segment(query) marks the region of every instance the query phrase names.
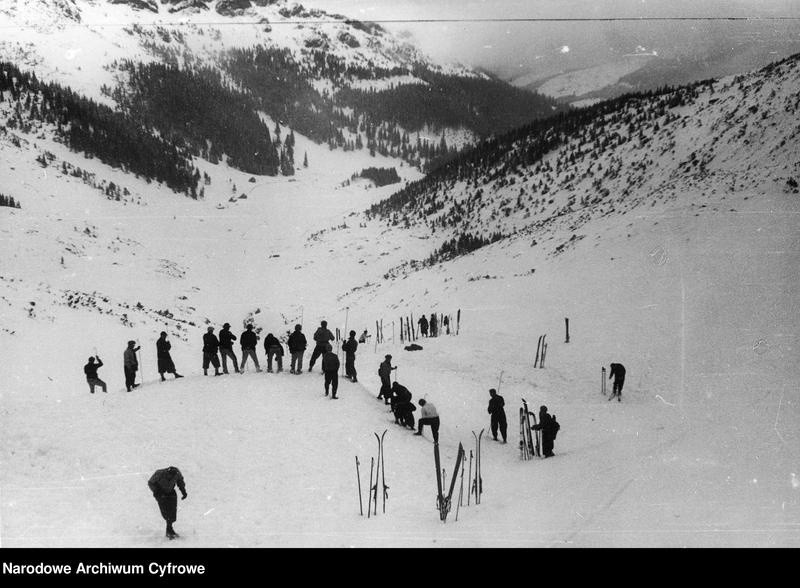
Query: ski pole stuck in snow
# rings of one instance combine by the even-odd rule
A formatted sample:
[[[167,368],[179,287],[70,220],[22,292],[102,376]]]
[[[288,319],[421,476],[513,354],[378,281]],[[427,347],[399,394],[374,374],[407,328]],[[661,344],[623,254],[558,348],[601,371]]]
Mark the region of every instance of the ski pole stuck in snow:
[[[363,516],[363,510],[362,493],[360,479],[360,472],[359,468],[360,464],[357,454],[355,458],[357,474],[358,494],[359,500],[360,516]]]

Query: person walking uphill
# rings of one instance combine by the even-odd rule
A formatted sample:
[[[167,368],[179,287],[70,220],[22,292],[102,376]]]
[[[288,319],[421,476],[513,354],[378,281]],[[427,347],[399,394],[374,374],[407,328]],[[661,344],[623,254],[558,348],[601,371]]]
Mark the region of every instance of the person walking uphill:
[[[621,402],[621,394],[624,383],[626,371],[624,365],[617,363],[610,363],[610,370],[609,379],[614,378],[612,393],[608,400],[610,400],[616,396],[617,400]]]
[[[252,359],[256,367],[256,372],[262,372],[257,358],[256,351],[258,336],[253,330],[253,325],[249,322],[245,328],[246,330],[240,335],[240,345],[242,350],[241,371],[244,372],[248,357]]]
[[[171,344],[167,339],[167,333],[162,331],[159,338],[156,343],[157,353],[157,359],[158,371],[162,381],[167,380],[164,376],[165,373],[172,373],[175,379],[184,377],[177,373],[175,366],[170,354]]]
[[[332,392],[331,399],[337,399],[338,379],[338,371],[340,367],[340,362],[338,357],[332,350],[332,346],[328,343],[322,357],[322,368],[324,375],[325,396],[328,396],[330,387]]]
[[[352,330],[349,333],[349,339],[342,344],[342,349],[345,353],[345,376],[353,382],[357,382],[357,374],[354,363],[355,361],[355,353],[359,344],[356,340],[356,331]]]
[[[494,440],[498,440],[498,427],[503,439],[503,443],[507,443],[507,424],[506,415],[504,409],[504,400],[502,396],[498,395],[495,389],[489,389],[490,399],[488,407],[488,412],[491,416],[491,420],[490,425],[492,434]]]
[[[391,366],[392,355],[387,354],[384,361],[379,366],[378,374],[381,380],[381,387],[377,399],[383,398],[386,404],[390,404],[391,396],[392,396],[391,389],[390,375],[392,370],[396,370],[398,368]]]
[[[288,337],[287,343],[291,358],[290,373],[295,374],[300,374],[302,371],[302,364],[304,352],[307,346],[307,341],[305,336],[301,331],[302,328],[300,324],[296,324],[294,332]]]
[[[553,456],[554,441],[559,430],[560,426],[553,415],[548,414],[546,406],[541,406],[539,413],[539,420],[538,424],[531,427],[532,429],[541,431],[542,443],[542,453],[545,458]]]
[[[321,321],[320,327],[315,332],[313,338],[316,343],[310,361],[307,372],[311,372],[316,361],[326,350],[327,344],[335,339],[335,337],[327,327],[327,321]]]
[[[136,347],[135,341],[128,341],[128,345],[124,352],[123,357],[125,378],[125,382],[128,393],[134,388],[140,386],[135,381],[138,368],[138,360],[135,353],[139,351],[140,347]]]
[[[420,332],[422,337],[428,337],[428,321],[424,314],[418,321],[418,323],[420,328]]]
[[[228,374],[229,372],[227,366],[227,358],[231,358],[233,362],[235,372],[239,373],[238,361],[233,351],[233,341],[237,340],[236,336],[230,332],[230,323],[225,323],[219,334],[219,347],[222,363],[223,373]]]
[[[207,328],[207,332],[203,337],[203,367],[204,375],[208,376],[208,370],[209,364],[213,365],[215,369],[215,376],[221,375],[219,371],[220,363],[217,353],[219,346],[219,341],[214,333],[214,328],[210,326]]]
[[[283,348],[279,340],[270,332],[266,337],[264,343],[264,347],[267,358],[267,372],[272,373],[272,367],[273,357],[275,357],[277,364],[277,371],[282,373],[282,366]],[[292,373],[294,373],[294,368],[292,368]],[[302,350],[301,352],[301,358],[302,356]]]
[[[420,417],[418,421],[418,431],[413,435],[421,436],[423,427],[428,424],[431,428],[434,443],[438,443],[438,433],[440,425],[440,419],[434,405],[424,399],[420,399],[419,402],[421,409]]]
[[[84,371],[88,385],[89,385],[90,393],[94,394],[94,390],[95,386],[100,386],[103,392],[107,393],[107,384],[99,378],[97,372],[98,369],[103,366],[103,363],[98,356],[88,357],[88,362],[84,367]],[[97,363],[94,362],[96,358]]]
[[[430,337],[438,337],[438,320],[436,314],[432,313],[429,323],[430,329]]]
[[[162,469],[156,470],[150,478],[148,482],[148,486],[158,504],[162,516],[166,522],[166,537],[172,540],[179,537],[172,527],[177,517],[177,494],[175,491],[175,485],[179,488],[182,494],[182,500],[187,499],[187,494],[183,477],[180,471],[177,467],[172,466]]]

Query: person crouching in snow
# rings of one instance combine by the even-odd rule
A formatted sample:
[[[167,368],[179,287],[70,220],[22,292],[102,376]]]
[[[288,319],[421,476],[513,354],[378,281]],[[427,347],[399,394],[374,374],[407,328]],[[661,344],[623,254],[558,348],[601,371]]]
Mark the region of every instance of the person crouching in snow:
[[[187,499],[187,494],[183,477],[180,471],[177,467],[172,466],[162,469],[156,470],[148,481],[148,486],[157,502],[162,516],[166,522],[166,537],[170,539],[174,539],[180,536],[174,531],[172,524],[176,521],[177,513],[177,494],[175,491],[175,485],[179,488],[182,494],[182,500]]]
[[[328,342],[322,356],[322,368],[324,375],[325,396],[329,395],[329,388],[332,388],[332,392],[331,399],[337,399],[338,379],[338,371],[340,367],[340,361],[336,354],[332,352],[332,347]]]
[[[429,425],[431,427],[434,443],[438,444],[438,433],[440,425],[440,419],[434,405],[424,399],[420,399],[419,404],[421,408],[421,413],[418,422],[418,431],[414,435],[422,436],[422,430],[425,425]]]

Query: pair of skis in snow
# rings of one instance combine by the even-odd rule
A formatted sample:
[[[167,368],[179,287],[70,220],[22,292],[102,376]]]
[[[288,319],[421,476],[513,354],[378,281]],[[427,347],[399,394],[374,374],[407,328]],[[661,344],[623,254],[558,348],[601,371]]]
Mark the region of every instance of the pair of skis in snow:
[[[367,512],[368,518],[373,514],[377,517],[377,510],[379,486],[379,481],[382,488],[382,510],[385,515],[389,487],[386,483],[385,478],[384,439],[387,429],[380,436],[374,432],[378,445],[378,454],[377,458],[371,456],[371,462],[368,499],[367,504]],[[357,475],[360,515],[363,516],[363,509],[362,492],[360,478],[360,463],[357,455],[355,456]]]
[[[520,458],[523,460],[529,460],[534,457],[541,457],[540,431],[533,429],[537,424],[536,418],[535,414],[531,413],[528,408],[527,401],[522,399],[523,406],[520,409]]]
[[[466,456],[462,443],[459,443],[456,460],[447,494],[443,494],[446,483],[446,473],[441,465],[438,443],[434,443],[434,454],[437,483],[437,506],[442,522],[446,522],[447,516],[451,510],[453,494],[460,470],[460,478],[461,482],[456,511],[456,521],[458,516],[458,512],[463,500],[463,486],[464,468],[466,464]],[[470,472],[468,476],[468,482],[470,486],[468,493],[468,505],[470,496],[475,495],[475,503],[479,505],[482,492],[482,479],[480,465],[480,446],[484,429],[477,434],[472,432],[476,444],[475,455],[475,466],[474,477],[472,472],[473,454],[470,450]]]

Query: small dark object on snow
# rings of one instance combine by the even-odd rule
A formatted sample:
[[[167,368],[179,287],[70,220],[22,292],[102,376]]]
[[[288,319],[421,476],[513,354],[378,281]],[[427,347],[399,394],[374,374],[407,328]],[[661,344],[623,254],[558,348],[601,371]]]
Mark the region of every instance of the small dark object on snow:
[[[404,349],[407,351],[414,351],[421,350],[424,348],[423,347],[417,344],[413,344],[406,346]]]

